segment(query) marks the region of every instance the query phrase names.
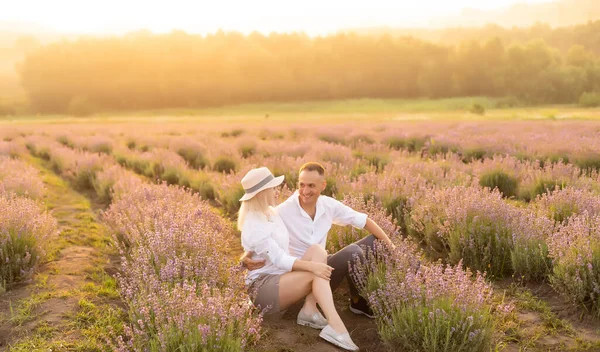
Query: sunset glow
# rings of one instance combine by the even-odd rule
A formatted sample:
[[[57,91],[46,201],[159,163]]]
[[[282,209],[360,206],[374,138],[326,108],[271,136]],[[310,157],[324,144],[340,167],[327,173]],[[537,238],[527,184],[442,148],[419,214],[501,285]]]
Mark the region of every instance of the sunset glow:
[[[170,2],[146,1],[137,0],[131,1],[108,0],[104,1],[86,1],[64,0],[48,2],[26,0],[11,3],[0,11],[0,22],[31,24],[59,32],[106,34],[114,34],[143,29],[159,33],[177,29],[195,33],[207,33],[222,29],[227,31],[232,30],[248,33],[254,31],[266,33],[273,32],[303,31],[311,35],[325,34],[346,28],[381,26],[404,27],[435,27],[441,25],[444,18],[460,14],[464,9],[489,10],[506,8],[518,4],[549,2],[549,0],[460,0],[452,1],[424,0],[416,2],[381,0],[366,2],[334,0],[326,1],[309,0],[292,2],[271,0],[202,2],[198,1],[175,0]]]

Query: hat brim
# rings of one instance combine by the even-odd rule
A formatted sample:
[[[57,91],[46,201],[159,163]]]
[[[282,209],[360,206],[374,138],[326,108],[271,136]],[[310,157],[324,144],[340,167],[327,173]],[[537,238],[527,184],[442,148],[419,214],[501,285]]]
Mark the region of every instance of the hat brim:
[[[251,193],[245,193],[243,197],[238,200],[240,201],[245,201],[250,199],[263,190],[279,186],[283,181],[284,179],[284,175],[283,175],[276,177],[268,183],[256,191]]]

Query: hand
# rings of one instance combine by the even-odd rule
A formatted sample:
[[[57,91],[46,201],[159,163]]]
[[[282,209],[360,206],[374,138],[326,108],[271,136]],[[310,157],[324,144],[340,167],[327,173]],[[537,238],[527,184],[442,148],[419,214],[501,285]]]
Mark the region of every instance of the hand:
[[[395,251],[397,247],[396,246],[393,242],[390,241],[387,245],[388,247],[391,251]]]
[[[311,267],[311,272],[316,275],[316,276],[324,279],[329,281],[331,277],[332,272],[334,268],[324,263],[320,263],[312,262]]]
[[[241,258],[240,259],[242,266],[252,271],[263,267],[265,264],[265,260],[263,259],[254,259],[256,260],[251,259],[253,252],[245,252]]]

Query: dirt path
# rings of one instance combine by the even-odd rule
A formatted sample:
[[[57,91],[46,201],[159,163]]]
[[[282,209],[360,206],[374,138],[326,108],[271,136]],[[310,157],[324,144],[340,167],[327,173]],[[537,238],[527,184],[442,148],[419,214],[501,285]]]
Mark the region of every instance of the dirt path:
[[[51,245],[46,263],[41,266],[38,272],[30,282],[21,284],[0,296],[0,351],[30,351],[35,350],[50,351],[99,351],[104,350],[104,340],[112,326],[118,330],[118,322],[123,319],[124,314],[119,307],[120,302],[114,279],[107,274],[105,270],[110,270],[109,252],[107,245],[109,239],[103,226],[97,222],[97,216],[89,199],[84,195],[73,190],[66,181],[52,172],[42,160],[34,158],[25,159],[39,169],[47,189],[44,202],[49,212],[58,220],[60,233],[58,237]]]
[[[495,286],[497,292],[506,291],[506,299],[513,302],[517,309],[512,326],[507,331],[510,340],[503,351],[600,351],[600,322],[582,309],[577,307],[556,292],[547,284],[534,284],[523,286],[518,286],[513,284],[499,283]]]
[[[302,304],[297,304],[286,311],[281,317],[267,320],[262,324],[265,334],[256,348],[255,352],[338,352],[343,350],[336,347],[320,338],[319,331],[311,328],[297,325],[295,320]],[[348,329],[354,342],[365,352],[385,351],[377,332],[377,327],[375,321],[364,316],[354,314],[348,309],[349,295],[347,289],[339,288],[334,294],[337,309]]]

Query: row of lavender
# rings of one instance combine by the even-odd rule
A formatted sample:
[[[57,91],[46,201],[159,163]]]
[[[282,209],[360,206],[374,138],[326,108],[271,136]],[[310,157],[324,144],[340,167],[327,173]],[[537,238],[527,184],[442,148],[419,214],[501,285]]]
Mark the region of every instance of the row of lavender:
[[[122,299],[129,306],[130,324],[125,326],[125,336],[116,336],[111,348],[121,351],[169,351],[181,349],[239,351],[255,343],[259,339],[261,316],[254,309],[244,288],[243,273],[233,266],[229,243],[233,236],[233,229],[208,203],[188,190],[164,184],[154,185],[145,183],[137,176],[119,166],[107,155],[69,147],[52,139],[31,135],[23,142],[34,156],[45,159],[52,168],[79,189],[94,191],[99,200],[111,202],[103,218],[112,230],[113,242],[121,257],[121,268],[118,279]]]
[[[15,283],[30,278],[37,266],[44,261],[49,242],[57,235],[57,221],[46,212],[42,200],[46,190],[39,172],[25,162],[6,155],[0,154],[0,292],[7,290]]]
[[[191,192],[174,186],[143,184],[131,175],[128,180],[123,172],[114,186],[117,194],[110,207],[105,214],[105,220],[113,230],[113,239],[122,257],[122,270],[119,277],[122,298],[129,304],[132,325],[126,330],[126,339],[119,339],[116,349],[122,351],[174,351],[179,350],[240,351],[255,343],[259,337],[261,318],[255,311],[244,288],[243,274],[232,265],[232,260],[227,255],[229,240],[233,238],[230,226],[207,203]]]

